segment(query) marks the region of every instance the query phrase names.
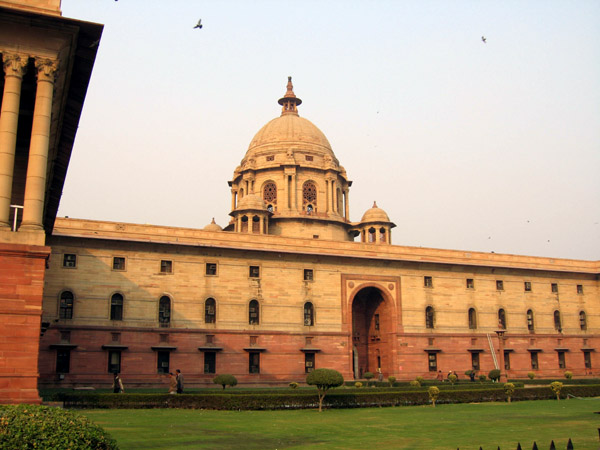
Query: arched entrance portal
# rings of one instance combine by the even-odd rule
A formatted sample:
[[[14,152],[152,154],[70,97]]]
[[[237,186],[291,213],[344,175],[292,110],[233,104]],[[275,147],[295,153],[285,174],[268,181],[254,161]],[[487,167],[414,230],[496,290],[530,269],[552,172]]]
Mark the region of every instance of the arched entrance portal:
[[[365,372],[377,373],[379,367],[385,376],[393,373],[391,351],[392,321],[392,312],[389,304],[383,296],[380,290],[374,287],[368,287],[362,289],[356,294],[352,303],[353,366],[354,378],[361,378]]]

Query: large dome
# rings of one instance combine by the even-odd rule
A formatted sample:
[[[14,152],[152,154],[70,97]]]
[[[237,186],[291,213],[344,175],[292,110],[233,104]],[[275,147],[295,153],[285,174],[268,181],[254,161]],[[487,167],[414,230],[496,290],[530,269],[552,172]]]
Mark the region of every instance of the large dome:
[[[263,156],[270,157],[266,161],[289,162],[288,158],[294,153],[304,154],[309,157],[302,159],[303,164],[307,161],[313,161],[319,165],[328,160],[337,166],[339,163],[332,150],[330,143],[321,130],[308,120],[299,116],[297,106],[301,104],[302,100],[294,95],[291,77],[288,77],[287,92],[278,102],[282,107],[281,116],[270,121],[259,130],[252,140],[242,161],[242,165],[255,160],[262,166]]]

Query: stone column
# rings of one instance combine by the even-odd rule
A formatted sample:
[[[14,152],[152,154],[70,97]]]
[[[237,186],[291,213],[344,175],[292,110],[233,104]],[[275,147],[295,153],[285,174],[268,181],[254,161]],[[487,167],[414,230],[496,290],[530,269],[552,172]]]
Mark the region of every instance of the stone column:
[[[338,202],[338,193],[337,184],[334,180],[332,183],[332,187],[333,207],[332,211],[336,213],[339,213]]]
[[[23,219],[20,230],[43,230],[43,216],[45,197],[47,162],[48,157],[54,82],[55,77],[58,67],[58,61],[46,59],[36,59],[35,64],[37,71],[37,86],[27,172],[23,215]]]
[[[0,229],[11,227],[9,221],[13,179],[16,142],[22,79],[25,73],[28,61],[28,55],[3,53],[5,80],[3,98],[0,115]]]
[[[350,220],[349,213],[349,189],[347,189],[344,191],[345,209],[345,218],[348,220]]]
[[[232,195],[231,204],[231,211],[234,211],[236,207],[236,197],[237,193],[236,191],[232,189],[231,191]]]
[[[292,199],[293,207],[294,211],[298,211],[298,207],[297,202],[298,198],[297,191],[297,181],[295,172],[292,176]]]

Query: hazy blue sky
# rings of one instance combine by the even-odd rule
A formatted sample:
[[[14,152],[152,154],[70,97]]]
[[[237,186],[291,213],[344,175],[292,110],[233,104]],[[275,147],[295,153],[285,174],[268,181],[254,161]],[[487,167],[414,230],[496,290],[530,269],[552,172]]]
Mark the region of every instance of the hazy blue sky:
[[[442,1],[322,1],[62,0],[63,16],[105,24],[59,211],[60,216],[201,228],[214,217],[221,226],[228,224],[231,193],[227,184],[257,130],[281,112],[276,100],[284,94],[288,75],[292,76],[296,95],[304,101],[298,111],[324,132],[353,183],[350,193],[351,220],[358,221],[375,200],[397,225],[392,234],[393,244],[403,245],[600,260],[600,2],[596,0]],[[192,29],[200,17],[205,28]]]

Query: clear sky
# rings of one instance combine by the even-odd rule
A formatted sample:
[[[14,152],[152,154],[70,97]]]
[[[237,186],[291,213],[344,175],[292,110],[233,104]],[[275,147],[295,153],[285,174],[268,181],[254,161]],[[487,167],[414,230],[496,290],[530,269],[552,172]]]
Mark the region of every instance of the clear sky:
[[[284,95],[288,75],[292,76],[296,95],[304,101],[298,111],[323,131],[353,184],[350,193],[350,220],[358,221],[375,200],[395,224],[392,243],[402,245],[594,260],[600,259],[600,2],[596,0],[483,0],[339,1],[62,0],[63,16],[105,24],[58,215],[81,218],[202,228],[213,218],[222,226],[228,224],[231,200],[228,182],[257,130],[281,113],[277,100]],[[204,28],[192,29],[200,17]]]

